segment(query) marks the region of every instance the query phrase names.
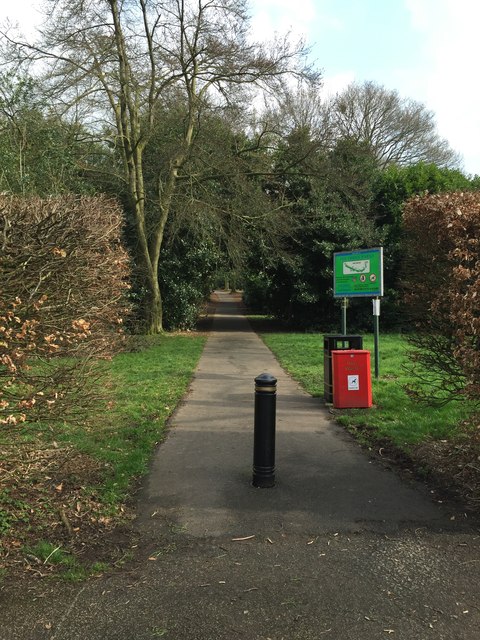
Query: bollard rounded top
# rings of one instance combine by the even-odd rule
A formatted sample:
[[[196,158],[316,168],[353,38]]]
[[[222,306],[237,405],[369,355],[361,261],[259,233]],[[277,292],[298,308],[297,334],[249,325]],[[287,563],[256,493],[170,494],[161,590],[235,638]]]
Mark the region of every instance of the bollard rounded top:
[[[261,387],[266,387],[275,386],[277,383],[277,378],[271,374],[266,372],[265,372],[256,377],[255,380],[256,386]]]

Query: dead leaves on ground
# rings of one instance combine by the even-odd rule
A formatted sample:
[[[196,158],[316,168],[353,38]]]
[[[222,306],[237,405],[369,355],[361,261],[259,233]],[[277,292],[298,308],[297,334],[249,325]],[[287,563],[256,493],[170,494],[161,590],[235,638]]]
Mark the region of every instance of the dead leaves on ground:
[[[2,540],[0,551],[0,565],[18,565],[21,560],[23,547],[35,545],[39,539],[50,540],[73,547],[80,546],[86,541],[90,542],[110,529],[118,520],[115,516],[122,516],[123,507],[118,508],[118,514],[105,514],[105,508],[92,486],[99,483],[104,476],[105,470],[100,462],[69,447],[63,447],[55,443],[48,447],[33,443],[17,443],[13,446],[0,445],[0,533]]]

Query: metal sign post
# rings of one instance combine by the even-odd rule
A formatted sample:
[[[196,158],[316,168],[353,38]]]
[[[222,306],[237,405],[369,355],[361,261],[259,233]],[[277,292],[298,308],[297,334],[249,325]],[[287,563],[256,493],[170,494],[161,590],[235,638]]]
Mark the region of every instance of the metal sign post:
[[[375,377],[377,380],[379,377],[379,328],[380,306],[380,299],[378,297],[372,300],[373,306],[374,330],[374,355]]]
[[[341,329],[343,335],[347,335],[347,316],[348,300],[347,296],[342,299],[342,307],[341,305],[342,310]]]

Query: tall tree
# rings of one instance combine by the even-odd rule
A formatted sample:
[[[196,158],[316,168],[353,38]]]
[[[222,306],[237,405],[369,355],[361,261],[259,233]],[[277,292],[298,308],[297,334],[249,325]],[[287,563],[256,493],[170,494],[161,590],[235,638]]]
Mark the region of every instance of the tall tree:
[[[158,280],[158,269],[165,226],[170,214],[179,181],[184,177],[198,127],[205,113],[219,105],[251,99],[253,91],[277,89],[286,75],[314,76],[305,64],[305,50],[302,44],[292,45],[286,37],[264,44],[253,42],[249,35],[249,22],[245,0],[46,0],[47,18],[38,43],[33,44],[4,33],[18,58],[31,61],[40,59],[48,65],[48,79],[52,95],[67,108],[74,108],[76,116],[103,135],[119,150],[122,160],[119,172],[128,192],[128,207],[135,222],[138,264],[146,293],[144,305],[146,331],[153,333],[162,331],[162,298]],[[182,133],[158,174],[154,202],[148,202],[144,177],[144,155],[151,142],[159,107],[173,96],[179,97],[182,105]]]
[[[419,162],[432,163],[442,167],[457,167],[460,163],[459,157],[437,133],[434,114],[422,104],[410,99],[402,98],[397,91],[389,90],[373,82],[369,81],[362,84],[353,83],[333,99],[329,108],[332,125],[337,137],[346,137],[369,145],[382,168],[392,164],[405,165]]]
[[[245,259],[249,235],[267,230],[270,237],[279,232],[281,214],[275,210],[262,188],[262,175],[272,173],[271,154],[262,151],[258,137],[244,134],[241,122],[242,116],[235,107],[205,115],[197,131],[188,166],[188,179],[180,179],[165,232],[159,271],[164,305],[164,324],[167,328],[190,324],[195,318],[195,305],[205,299],[206,288],[211,285],[213,272],[221,271],[230,274],[232,283],[235,274],[241,272]],[[147,193],[154,192],[159,169],[166,164],[164,160],[174,148],[183,126],[178,109],[173,104],[171,110],[165,110],[158,120],[154,142],[145,153],[145,177]]]
[[[348,140],[342,140],[329,152],[312,153],[312,140],[308,129],[303,128],[292,132],[283,148],[276,154],[277,175],[266,186],[271,198],[281,203],[285,211],[289,211],[288,230],[276,252],[261,234],[254,239],[250,256],[250,273],[246,280],[246,293],[248,304],[267,311],[297,327],[331,327],[336,318],[330,290],[332,283],[332,255],[336,251],[380,244],[380,237],[369,215],[373,181],[376,173],[376,163],[367,146]]]

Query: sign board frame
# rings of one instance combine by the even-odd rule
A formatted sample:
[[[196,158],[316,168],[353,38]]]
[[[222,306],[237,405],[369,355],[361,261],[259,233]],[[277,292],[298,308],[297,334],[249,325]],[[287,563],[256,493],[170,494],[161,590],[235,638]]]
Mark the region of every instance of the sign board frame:
[[[375,248],[334,253],[334,277],[333,296],[337,298],[360,297],[380,297],[384,295],[383,280],[383,247]]]

